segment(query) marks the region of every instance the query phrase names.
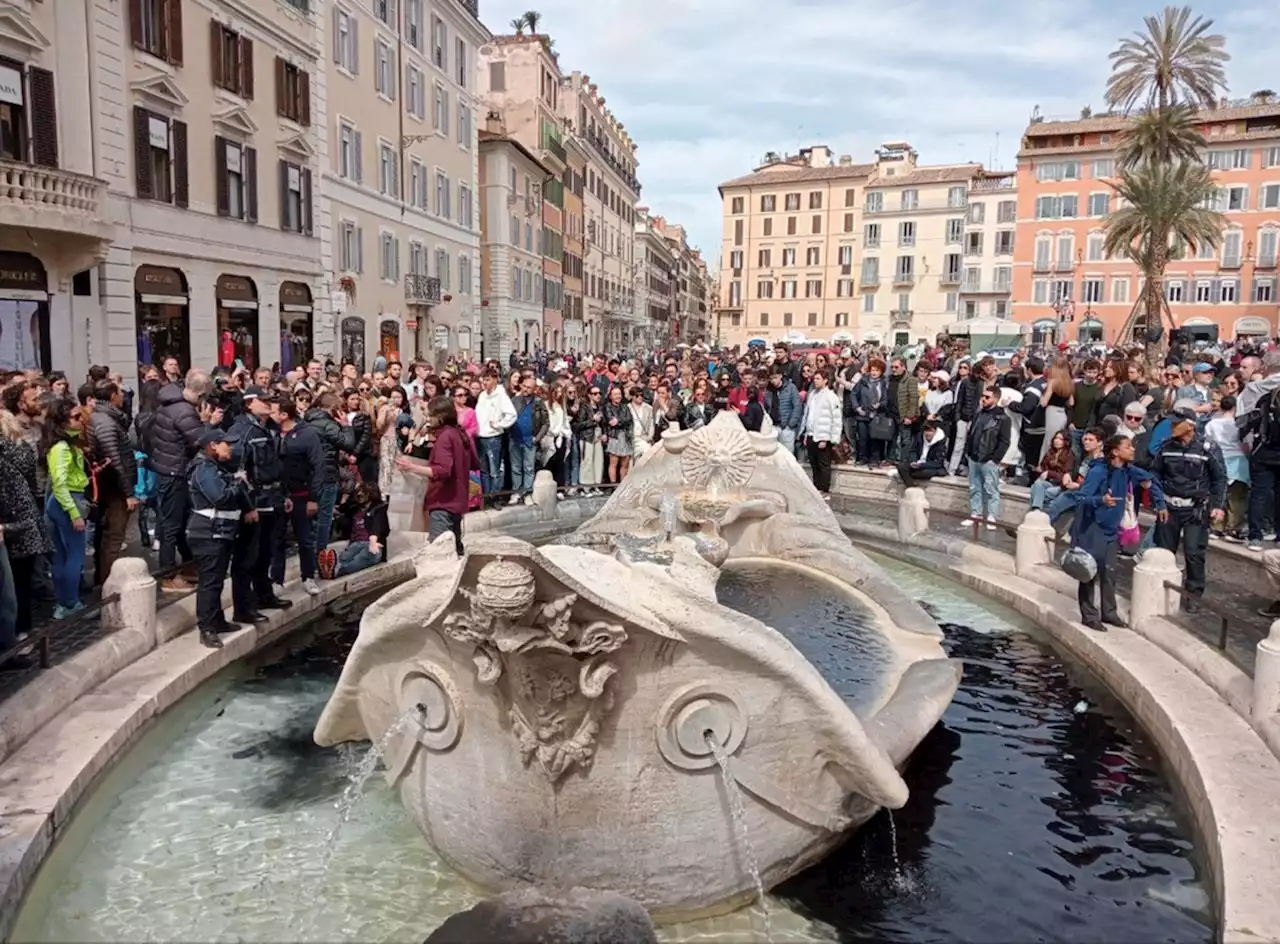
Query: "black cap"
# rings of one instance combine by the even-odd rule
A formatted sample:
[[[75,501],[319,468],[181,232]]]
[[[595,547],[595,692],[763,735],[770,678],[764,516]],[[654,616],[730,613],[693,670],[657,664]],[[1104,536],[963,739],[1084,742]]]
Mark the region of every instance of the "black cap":
[[[268,403],[274,402],[276,398],[275,392],[269,388],[264,387],[257,385],[248,385],[242,395],[242,399],[247,402],[251,400],[258,399]]]
[[[1191,407],[1183,406],[1177,406],[1172,409],[1169,414],[1172,424],[1176,424],[1183,421],[1197,422],[1197,413]]]
[[[198,441],[198,447],[202,450],[211,444],[221,442],[233,442],[237,437],[232,435],[230,431],[214,426],[210,426],[205,429]]]

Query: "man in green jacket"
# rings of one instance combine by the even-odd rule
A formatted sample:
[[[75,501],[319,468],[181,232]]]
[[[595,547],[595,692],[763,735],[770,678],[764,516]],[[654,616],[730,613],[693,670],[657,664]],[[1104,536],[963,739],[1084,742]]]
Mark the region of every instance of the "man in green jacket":
[[[896,453],[893,459],[904,462],[910,461],[914,430],[919,420],[920,397],[918,384],[913,376],[908,373],[906,360],[901,357],[895,357],[890,364],[889,394],[888,399],[895,404],[897,415]]]

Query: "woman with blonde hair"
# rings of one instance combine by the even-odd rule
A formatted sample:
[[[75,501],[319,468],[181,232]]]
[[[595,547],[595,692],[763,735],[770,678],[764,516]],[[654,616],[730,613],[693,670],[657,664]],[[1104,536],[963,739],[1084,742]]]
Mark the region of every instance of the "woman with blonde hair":
[[[1041,401],[1045,408],[1045,429],[1043,446],[1038,460],[1042,460],[1050,453],[1055,434],[1068,428],[1068,410],[1073,405],[1075,385],[1069,358],[1058,356],[1052,362],[1047,372],[1047,382]]]

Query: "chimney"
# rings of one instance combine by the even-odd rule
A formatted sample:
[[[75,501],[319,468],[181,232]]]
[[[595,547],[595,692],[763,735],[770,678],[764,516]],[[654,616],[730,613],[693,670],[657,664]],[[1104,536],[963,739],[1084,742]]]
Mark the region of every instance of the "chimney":
[[[487,132],[500,135],[506,133],[502,116],[498,111],[491,110],[486,114],[485,125],[485,129]]]
[[[831,166],[832,160],[832,155],[830,149],[825,146],[815,146],[809,149],[809,166],[815,168],[823,168]]]

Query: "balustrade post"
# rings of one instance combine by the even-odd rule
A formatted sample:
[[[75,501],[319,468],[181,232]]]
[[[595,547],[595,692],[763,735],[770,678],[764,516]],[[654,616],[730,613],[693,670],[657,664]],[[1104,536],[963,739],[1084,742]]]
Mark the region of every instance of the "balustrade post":
[[[1274,718],[1280,711],[1280,620],[1272,622],[1268,637],[1257,644],[1253,683],[1251,711],[1252,718],[1255,723]]]
[[[1039,510],[1031,510],[1026,515],[1023,522],[1018,528],[1016,534],[1015,563],[1015,573],[1020,577],[1027,577],[1037,568],[1046,564],[1052,564],[1054,560],[1053,546],[1049,539],[1056,539],[1056,533],[1046,513]]]
[[[1164,617],[1176,612],[1181,598],[1177,592],[1166,587],[1164,583],[1180,584],[1182,573],[1172,552],[1161,548],[1151,548],[1143,553],[1141,561],[1134,567],[1130,605],[1130,624],[1135,627],[1153,617]]]

